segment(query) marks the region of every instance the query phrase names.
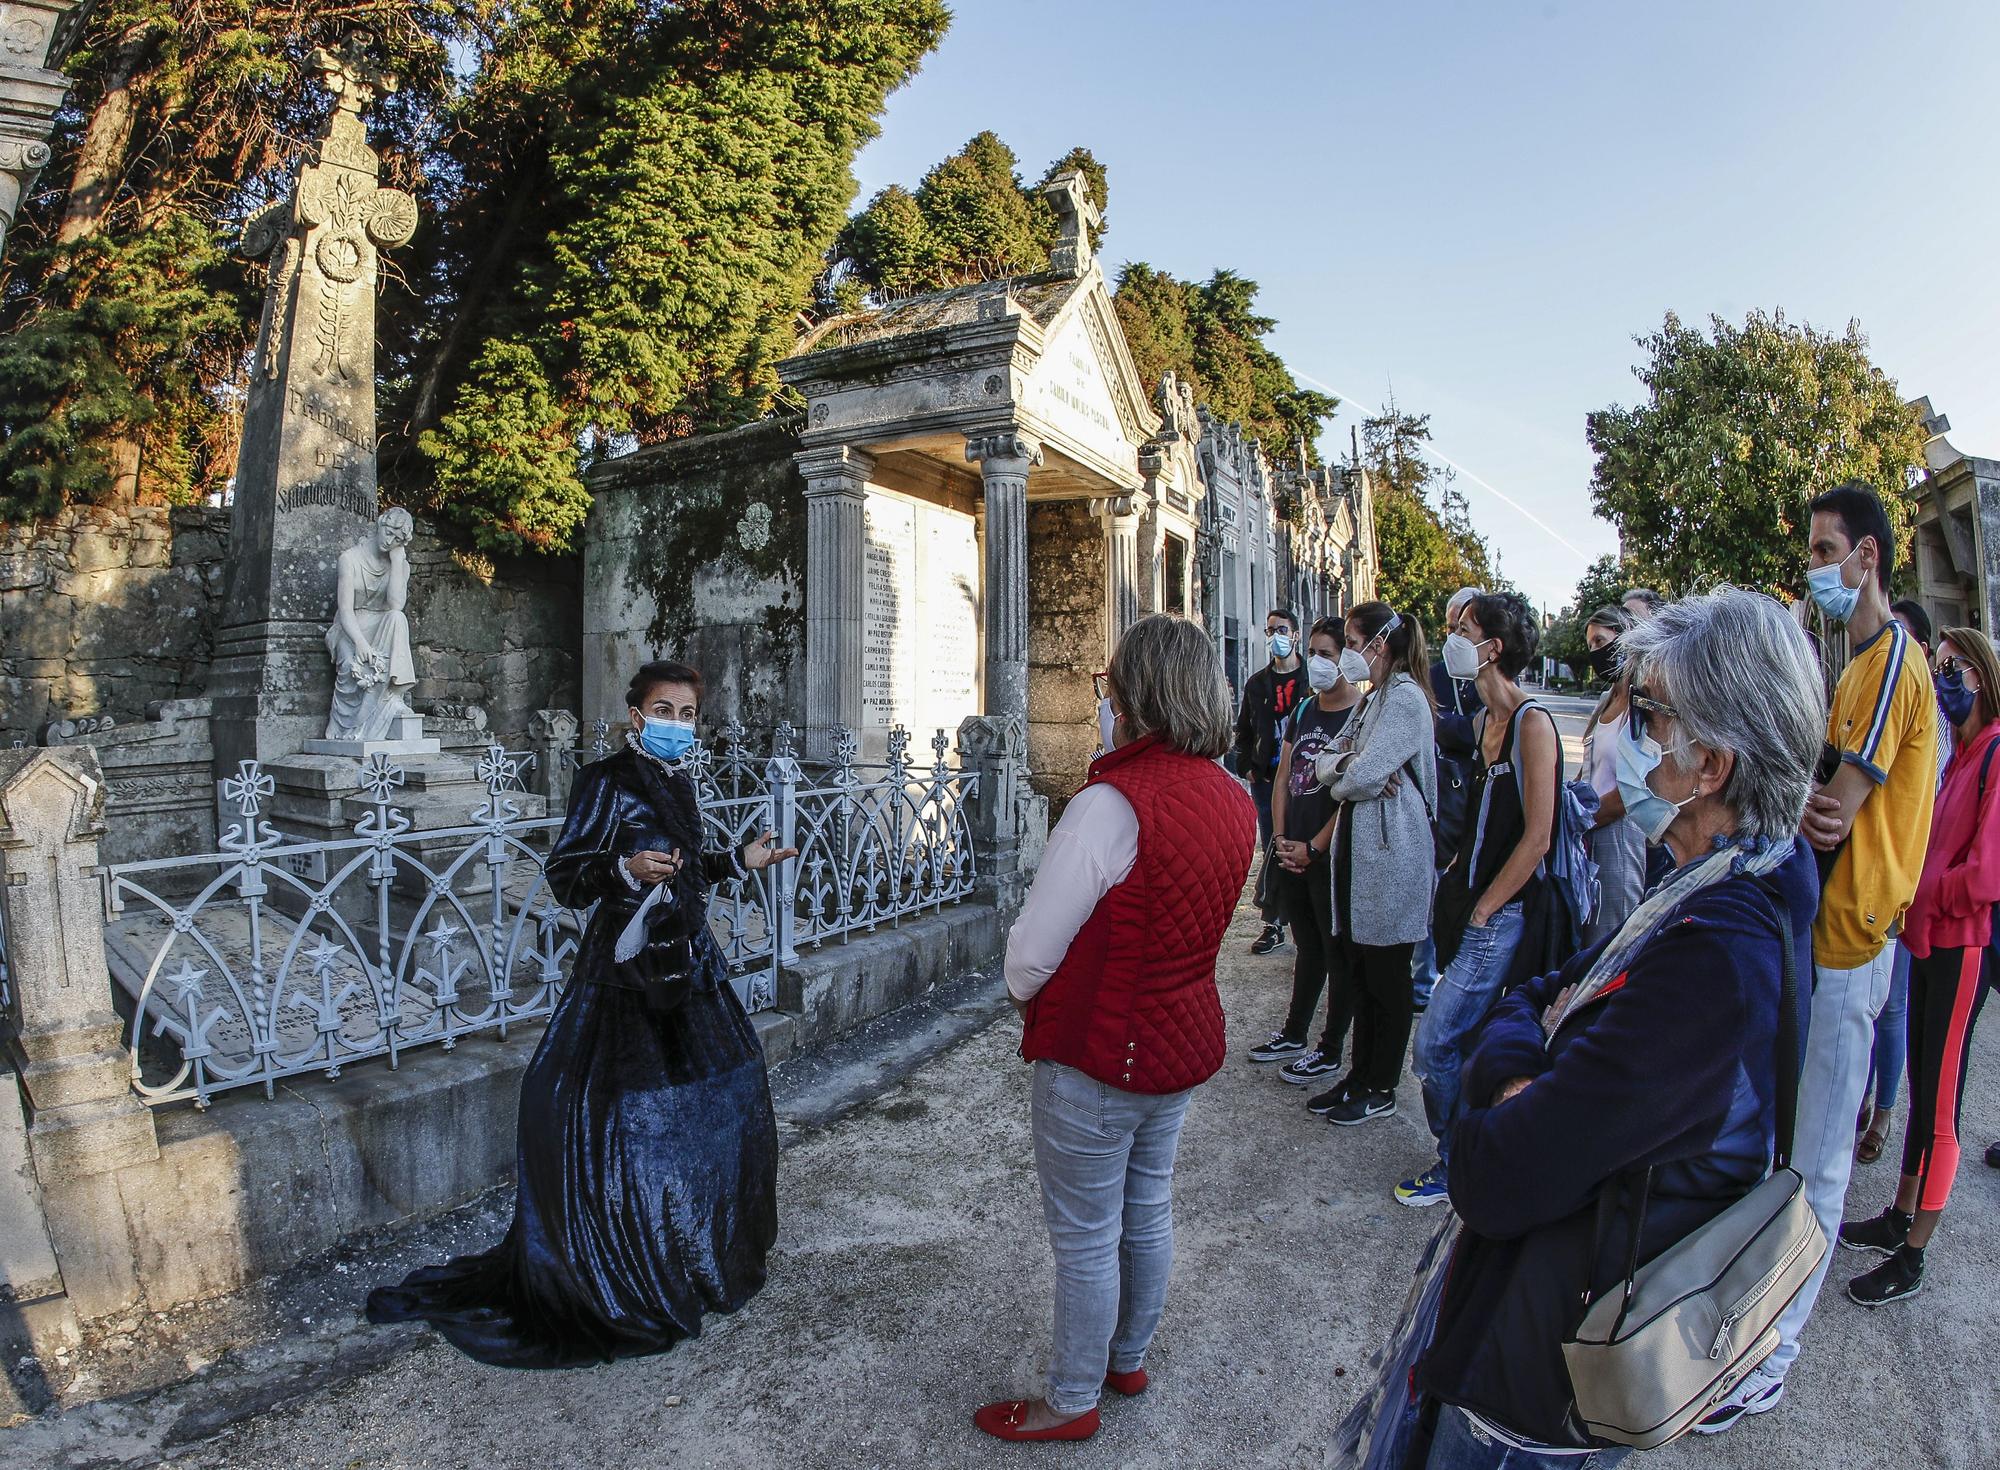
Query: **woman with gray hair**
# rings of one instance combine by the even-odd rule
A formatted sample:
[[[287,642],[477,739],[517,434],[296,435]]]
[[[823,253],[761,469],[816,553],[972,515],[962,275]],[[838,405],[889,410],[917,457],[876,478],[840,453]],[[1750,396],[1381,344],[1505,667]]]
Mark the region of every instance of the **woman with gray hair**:
[[[1244,789],[1217,763],[1234,739],[1228,692],[1214,648],[1203,629],[1181,618],[1157,614],[1137,621],[1124,635],[1101,682],[1099,721],[1104,751],[1051,835],[1041,868],[1008,941],[1005,974],[1010,997],[1025,1019],[1021,1056],[1034,1064],[1030,1128],[1056,1269],[1053,1347],[1044,1398],[987,1403],[973,1417],[979,1429],[1005,1440],[1082,1440],[1098,1431],[1101,1387],[1131,1397],[1149,1386],[1143,1361],[1163,1311],[1172,1251],[1171,1181],[1180,1130],[1192,1090],[1221,1068],[1225,1027],[1215,980],[1216,955],[1247,876],[1257,834],[1257,815]]]
[[[1677,865],[1608,940],[1503,998],[1477,1034],[1461,1078],[1465,1102],[1452,1124],[1450,1199],[1458,1217],[1428,1256],[1420,1300],[1435,1303],[1435,1322],[1405,1321],[1374,1393],[1342,1429],[1349,1455],[1365,1444],[1370,1464],[1398,1437],[1414,1463],[1440,1470],[1611,1465],[1626,1451],[1594,1442],[1580,1426],[1562,1347],[1590,1302],[1622,1281],[1636,1208],[1640,1262],[1649,1261],[1726,1209],[1763,1179],[1775,1152],[1780,1068],[1798,1067],[1779,1030],[1786,975],[1810,975],[1810,928],[1818,898],[1814,859],[1795,837],[1827,716],[1823,689],[1806,638],[1782,608],[1759,594],[1728,588],[1674,602],[1624,635],[1632,717],[1619,739],[1618,781],[1628,815]],[[1796,984],[1788,1040],[1794,1050],[1805,1025],[1804,987]]]

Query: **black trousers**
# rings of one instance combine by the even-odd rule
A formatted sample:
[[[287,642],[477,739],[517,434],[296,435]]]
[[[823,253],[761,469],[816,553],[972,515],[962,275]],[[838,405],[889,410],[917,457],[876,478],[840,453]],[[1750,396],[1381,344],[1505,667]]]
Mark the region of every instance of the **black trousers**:
[[[1273,802],[1274,781],[1268,776],[1260,779],[1254,778],[1248,784],[1257,815],[1261,858],[1252,900],[1266,924],[1280,922],[1282,917],[1281,907],[1271,889],[1271,878],[1282,868],[1273,860],[1272,845],[1274,833]]]
[[[1902,1173],[1920,1179],[1919,1209],[1942,1211],[1949,1199],[1960,1159],[1959,1125],[1973,1032],[1985,999],[1984,948],[1938,948],[1925,958],[1912,960],[1908,1012],[1910,1118],[1906,1129]]]
[[[1323,991],[1327,994],[1327,1014],[1318,1049],[1337,1059],[1345,1043],[1352,1013],[1352,989],[1339,965],[1334,941],[1330,863],[1324,856],[1314,859],[1303,874],[1296,874],[1273,862],[1268,874],[1278,913],[1291,928],[1296,955],[1291,1001],[1283,1029],[1287,1039],[1306,1041],[1313,1015]]]
[[[1345,931],[1336,937],[1335,967],[1349,977],[1354,1044],[1352,1073],[1357,1090],[1375,1093],[1393,1093],[1400,1082],[1414,1015],[1411,973],[1414,944],[1359,945]]]

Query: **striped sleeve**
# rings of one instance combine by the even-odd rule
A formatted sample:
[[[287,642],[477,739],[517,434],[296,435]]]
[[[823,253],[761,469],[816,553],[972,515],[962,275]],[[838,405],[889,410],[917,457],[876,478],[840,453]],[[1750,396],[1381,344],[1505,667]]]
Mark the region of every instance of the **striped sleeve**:
[[[1893,620],[1884,629],[1884,646],[1879,659],[1857,663],[1841,681],[1834,710],[1835,739],[1844,760],[1857,766],[1879,784],[1884,781],[1914,721],[1916,702],[1928,696],[1928,687],[1918,689],[1907,630]]]

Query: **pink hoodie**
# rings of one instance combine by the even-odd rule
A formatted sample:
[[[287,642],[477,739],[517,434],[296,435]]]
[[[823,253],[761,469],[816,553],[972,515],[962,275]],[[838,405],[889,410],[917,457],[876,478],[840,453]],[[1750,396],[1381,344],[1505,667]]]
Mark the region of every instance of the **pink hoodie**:
[[[1993,906],[2000,901],[2000,755],[1996,755],[1988,772],[1983,800],[1979,791],[1981,770],[1995,741],[2000,739],[2000,721],[1990,722],[1968,745],[1955,748],[1937,799],[1927,853],[1915,895],[1903,921],[1902,942],[1914,957],[1924,958],[1937,948],[1983,948],[1991,939]]]

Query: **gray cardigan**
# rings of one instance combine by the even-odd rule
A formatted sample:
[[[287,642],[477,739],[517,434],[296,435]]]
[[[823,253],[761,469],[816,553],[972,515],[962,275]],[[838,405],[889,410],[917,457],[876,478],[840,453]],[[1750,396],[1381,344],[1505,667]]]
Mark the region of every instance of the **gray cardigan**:
[[[1347,803],[1341,819],[1350,825],[1352,938],[1359,944],[1379,946],[1420,942],[1429,930],[1435,879],[1431,816],[1436,804],[1436,776],[1432,705],[1426,690],[1406,673],[1396,673],[1382,689],[1370,693],[1351,727],[1351,738],[1343,742],[1354,753],[1339,777],[1329,780],[1337,754],[1321,757],[1316,771],[1335,798]],[[1404,779],[1395,794],[1384,790],[1399,771]]]

